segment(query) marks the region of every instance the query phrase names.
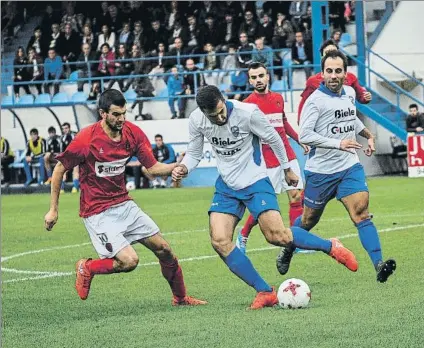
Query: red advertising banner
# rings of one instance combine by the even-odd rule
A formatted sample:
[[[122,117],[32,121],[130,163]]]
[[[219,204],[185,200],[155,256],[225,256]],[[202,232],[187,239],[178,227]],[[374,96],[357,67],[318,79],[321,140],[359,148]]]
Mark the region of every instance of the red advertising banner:
[[[412,135],[408,136],[407,142],[408,152],[408,177],[424,177],[424,134],[422,135]]]

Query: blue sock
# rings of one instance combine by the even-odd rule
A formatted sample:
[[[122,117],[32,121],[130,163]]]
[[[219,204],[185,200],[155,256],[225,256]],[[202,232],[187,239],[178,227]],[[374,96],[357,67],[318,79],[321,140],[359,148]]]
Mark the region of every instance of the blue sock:
[[[62,181],[61,186],[61,190],[64,190],[65,189],[65,185],[64,181]]]
[[[302,216],[298,216],[295,220],[293,224],[293,227],[301,227],[301,224]]]
[[[374,265],[377,266],[378,262],[382,260],[382,256],[380,243],[378,233],[376,227],[370,219],[367,219],[357,224],[356,224],[359,234],[360,242],[361,240],[362,245],[369,255]]]
[[[74,179],[73,182],[74,187],[77,189],[81,188],[80,187],[79,179]]]
[[[241,279],[250,286],[254,288],[257,292],[261,292],[266,291],[271,292],[272,290],[271,286],[263,279],[255,269],[252,264],[248,257],[244,254],[236,247],[226,258],[222,258],[230,270]]]
[[[296,226],[292,226],[291,229],[293,236],[293,242],[294,246],[302,249],[311,250],[317,250],[329,253],[331,249],[332,244],[330,240],[323,239],[309,232],[302,228]]]

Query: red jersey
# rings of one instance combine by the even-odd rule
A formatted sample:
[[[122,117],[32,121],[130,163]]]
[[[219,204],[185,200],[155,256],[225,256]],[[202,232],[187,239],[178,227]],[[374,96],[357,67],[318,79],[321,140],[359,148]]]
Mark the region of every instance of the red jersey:
[[[309,96],[318,88],[320,84],[323,80],[321,73],[319,73],[310,77],[309,77],[306,83],[306,87],[301,95],[302,98],[299,104],[298,111],[298,123],[300,123],[300,118],[301,112],[306,101]],[[366,104],[370,101],[365,100],[363,95],[366,89],[360,85],[358,79],[353,73],[347,72],[345,80],[344,85],[350,86],[355,89],[356,95],[356,99],[362,104]]]
[[[275,92],[270,91],[266,94],[262,94],[254,92],[247,97],[243,102],[256,104],[259,108],[267,117],[269,121],[280,135],[286,149],[287,155],[289,161],[296,159],[296,156],[291,146],[287,137],[287,134],[293,139],[298,142],[298,135],[288,122],[284,112],[284,101],[282,95]],[[268,144],[262,144],[262,150],[267,168],[274,168],[280,166],[279,161]]]
[[[67,171],[79,165],[81,194],[80,199],[80,216],[84,218],[100,213],[115,205],[131,199],[126,189],[125,178],[125,166],[130,160],[132,156],[136,156],[144,167],[150,168],[157,162],[153,155],[151,146],[147,137],[139,127],[127,121],[123,125],[121,140],[117,142],[112,140],[103,129],[100,121],[83,129],[68,146],[65,151],[56,157],[64,166]]]

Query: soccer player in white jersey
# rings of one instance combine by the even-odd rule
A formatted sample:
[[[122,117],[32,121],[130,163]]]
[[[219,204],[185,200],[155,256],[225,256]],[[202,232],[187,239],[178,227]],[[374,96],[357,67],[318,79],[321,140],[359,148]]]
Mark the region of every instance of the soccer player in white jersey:
[[[373,135],[357,117],[355,103],[355,90],[349,86],[343,86],[347,70],[347,58],[339,51],[332,50],[325,55],[321,63],[322,76],[324,80],[319,87],[308,99],[302,111],[300,122],[300,141],[312,147],[305,166],[306,187],[304,193],[304,214],[295,221],[295,225],[310,230],[318,223],[327,203],[335,197],[343,203],[358,231],[361,242],[368,254],[377,272],[377,281],[385,283],[396,268],[396,262],[391,259],[383,261],[379,238],[377,230],[370,218],[368,210],[369,200],[369,194],[364,170],[355,151],[363,147],[356,140],[356,136],[360,135],[368,140],[368,147],[363,151],[367,156],[371,156],[375,150]],[[285,274],[288,270],[294,248],[286,248],[279,256]]]
[[[357,262],[353,253],[341,245],[339,241],[322,239],[298,227],[290,228],[284,226],[274,190],[268,177],[261,150],[260,139],[268,143],[279,160],[285,172],[285,179],[289,185],[296,186],[299,179],[290,168],[284,146],[280,136],[256,105],[226,100],[216,86],[206,86],[198,90],[196,101],[199,107],[190,115],[189,126],[190,139],[187,151],[183,160],[172,172],[173,180],[179,180],[193,170],[201,160],[203,152],[204,137],[210,142],[217,159],[219,176],[215,186],[216,190],[209,212],[210,233],[212,246],[232,272],[258,292],[250,308],[255,309],[272,306],[278,302],[275,290],[259,275],[246,255],[239,250],[232,241],[235,227],[243,216],[246,206],[258,222],[262,232],[269,243],[279,246],[298,247],[305,249],[320,250],[332,257],[352,271],[357,271]]]

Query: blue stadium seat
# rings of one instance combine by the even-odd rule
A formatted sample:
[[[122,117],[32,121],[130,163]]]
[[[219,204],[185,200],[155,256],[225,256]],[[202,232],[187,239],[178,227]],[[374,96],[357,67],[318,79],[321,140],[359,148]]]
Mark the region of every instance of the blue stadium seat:
[[[63,92],[62,92],[55,94],[52,100],[52,103],[65,103],[69,101],[68,98],[67,94]]]
[[[285,80],[274,80],[271,86],[271,90],[274,91],[281,91],[287,89],[287,84]]]
[[[348,33],[343,33],[341,36],[339,44],[342,47],[346,46],[352,43],[352,39],[350,34]]]
[[[137,97],[137,95],[135,91],[133,90],[129,90],[125,92],[124,95],[128,102],[129,101],[134,101]]]
[[[35,104],[50,104],[51,102],[51,98],[49,94],[46,93],[38,95],[34,103]]]
[[[162,98],[170,96],[168,94],[168,90],[169,89],[165,88],[163,89],[158,93],[157,94],[156,96],[158,97],[162,97]]]
[[[204,69],[204,63],[200,63],[200,62],[196,64],[196,68],[197,67],[200,69]]]
[[[79,76],[78,75],[78,71],[75,71],[71,73],[69,79],[70,81],[74,82],[78,81]]]
[[[13,102],[13,96],[3,96],[1,101],[1,105],[3,106],[7,106],[15,104]]]
[[[18,103],[20,105],[30,105],[34,104],[34,99],[33,95],[24,95],[20,97]]]
[[[87,100],[88,96],[83,92],[77,92],[72,95],[71,100],[74,102],[85,102]]]
[[[219,90],[221,91],[225,91],[230,88],[230,85],[228,84],[223,83],[219,85]]]

